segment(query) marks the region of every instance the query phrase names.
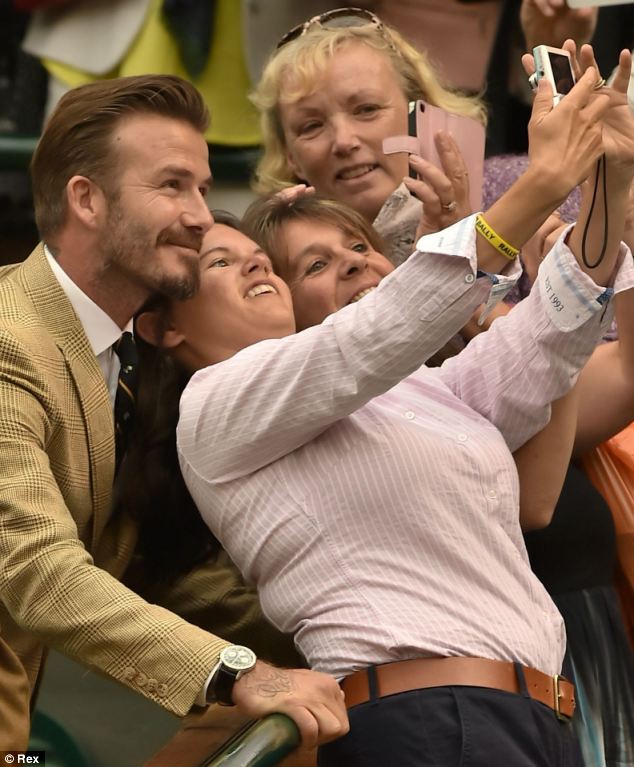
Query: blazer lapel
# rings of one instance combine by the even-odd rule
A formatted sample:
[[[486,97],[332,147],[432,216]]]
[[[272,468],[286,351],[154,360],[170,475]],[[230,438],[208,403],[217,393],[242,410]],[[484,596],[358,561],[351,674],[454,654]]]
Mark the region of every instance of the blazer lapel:
[[[41,243],[19,269],[23,289],[30,298],[43,322],[53,337],[67,362],[69,373],[74,382],[85,423],[91,478],[91,490],[94,513],[91,546],[93,553],[109,516],[115,461],[113,411],[104,377],[82,326],[64,292],[55,278],[47,261]]]

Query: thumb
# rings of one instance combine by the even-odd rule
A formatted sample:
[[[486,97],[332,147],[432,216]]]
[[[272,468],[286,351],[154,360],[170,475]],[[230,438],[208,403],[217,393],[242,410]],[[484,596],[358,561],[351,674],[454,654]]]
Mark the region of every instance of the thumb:
[[[535,120],[539,121],[552,111],[553,107],[553,90],[551,84],[545,77],[538,81],[538,85],[532,108],[532,116]]]

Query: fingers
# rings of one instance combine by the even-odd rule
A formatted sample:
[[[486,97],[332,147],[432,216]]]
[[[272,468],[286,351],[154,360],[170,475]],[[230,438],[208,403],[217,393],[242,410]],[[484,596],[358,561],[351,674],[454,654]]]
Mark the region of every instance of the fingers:
[[[557,9],[562,8],[565,0],[524,0],[528,4],[533,4],[544,16],[551,17],[555,15]]]
[[[409,159],[412,167],[423,180],[405,179],[405,183],[414,195],[428,204],[450,205],[455,202],[463,209],[468,202],[469,190],[468,172],[455,142],[446,132],[440,139],[444,144],[443,154],[441,160],[445,167],[444,171],[432,163],[416,155],[411,155]]]
[[[349,724],[344,695],[338,684],[332,678],[319,674],[323,679],[318,681],[316,688],[311,696],[306,695],[302,700],[289,700],[288,706],[283,712],[288,714],[296,723],[300,731],[303,747],[312,748],[343,736],[349,731]],[[307,674],[315,674],[314,671]]]
[[[590,44],[583,44],[579,51],[579,62],[583,73],[590,67],[595,68],[597,80],[600,77],[600,69],[596,61],[593,48]]]
[[[529,53],[522,54],[521,61],[522,65],[526,73],[529,78],[535,71],[535,66],[534,59],[533,55]]]
[[[317,720],[308,709],[302,708],[290,709],[285,712],[293,719],[299,730],[301,739],[301,743],[304,748],[313,749],[319,745],[319,725]]]
[[[568,108],[581,109],[596,102],[601,104],[605,99],[600,98],[600,94],[596,91],[596,86],[599,79],[597,70],[593,66],[589,66],[584,72],[570,92],[563,100],[561,104],[567,104]],[[608,105],[604,104],[599,110],[599,115],[606,110]]]
[[[531,115],[531,119],[539,123],[547,115],[553,110],[553,97],[554,95],[552,87],[549,81],[543,78],[539,80],[534,99]]]
[[[468,200],[469,196],[469,174],[461,151],[457,143],[452,135],[444,131],[440,131],[435,138],[435,143],[444,172],[446,176],[451,182],[453,189],[454,195],[453,199],[460,202]]]
[[[284,713],[291,717],[299,729],[302,747],[312,750],[318,746],[344,736],[349,730],[347,715],[339,716],[326,706],[318,704],[311,707],[289,707]]]
[[[422,159],[417,156],[413,155],[410,158],[410,163],[419,176],[422,176],[428,187],[432,189],[442,204],[448,204],[455,201],[455,192],[452,182],[444,172],[432,163]]]
[[[293,719],[298,726],[304,747],[311,748],[345,734],[349,728],[343,693],[335,680],[330,676],[317,672],[302,669],[296,670],[280,669],[258,660],[255,668],[236,682],[233,692],[233,699],[239,709],[250,717],[260,718],[274,712],[284,713]]]
[[[620,52],[618,67],[615,76],[611,84],[611,88],[621,93],[627,93],[630,81],[632,66],[632,56],[630,51],[626,49]]]
[[[299,184],[280,190],[276,195],[277,197],[286,202],[290,203],[302,196],[306,194],[314,194],[316,188],[303,184]]]

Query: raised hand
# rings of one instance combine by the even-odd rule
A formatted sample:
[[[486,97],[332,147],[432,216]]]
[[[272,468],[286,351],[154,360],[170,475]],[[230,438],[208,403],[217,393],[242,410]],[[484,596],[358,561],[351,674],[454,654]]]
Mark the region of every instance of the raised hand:
[[[520,12],[520,19],[526,42],[527,48],[531,49],[537,45],[544,44],[556,47],[561,47],[564,40],[571,37],[579,44],[591,41],[595,29],[598,15],[598,8],[589,8],[577,9],[569,8],[564,0],[522,0]]]
[[[619,59],[619,64],[611,86],[603,86],[598,92],[609,99],[609,107],[602,118],[603,128],[603,146],[605,155],[612,171],[631,175],[632,167],[634,163],[634,118],[628,105],[627,95],[632,63],[632,56],[629,50],[622,50]],[[563,46],[570,51],[573,62],[579,73],[591,68],[598,70],[591,45],[582,45],[577,61],[576,48],[573,41],[569,40]]]
[[[453,137],[444,131],[439,131],[434,140],[443,168],[440,169],[432,163],[416,155],[411,155],[409,159],[411,166],[421,178],[415,179],[407,177],[404,181],[410,192],[423,203],[423,209],[416,234],[416,239],[426,234],[438,231],[469,215],[472,211],[469,200],[469,177],[463,157]]]
[[[343,692],[332,677],[315,671],[296,669],[281,669],[258,660],[254,669],[240,678],[233,687],[233,700],[237,707],[249,717],[260,718],[274,712],[284,713],[294,720],[300,731],[304,748],[311,748],[342,736],[348,732],[349,727]]]
[[[553,191],[565,198],[569,192],[589,175],[597,160],[603,152],[602,129],[602,118],[610,106],[610,97],[595,89],[599,76],[595,67],[588,67],[571,90],[557,106],[553,109],[553,93],[550,84],[544,79],[540,80],[534,101],[532,115],[528,127],[530,165],[553,184]],[[521,60],[528,75],[536,69],[532,55],[525,54]]]

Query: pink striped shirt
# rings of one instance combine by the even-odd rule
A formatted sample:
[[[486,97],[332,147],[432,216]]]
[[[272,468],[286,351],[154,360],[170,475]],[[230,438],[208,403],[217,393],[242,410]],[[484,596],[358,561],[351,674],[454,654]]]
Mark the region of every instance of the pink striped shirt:
[[[281,629],[291,633],[312,667],[339,677],[371,664],[416,657],[464,655],[518,661],[551,674],[560,671],[565,642],[563,622],[550,598],[530,568],[518,521],[518,477],[511,453],[547,423],[550,402],[566,392],[600,337],[604,305],[612,291],[598,288],[580,269],[561,240],[542,265],[538,290],[438,370],[419,366],[462,326],[491,290],[491,280],[476,273],[473,218],[418,242],[419,250],[367,297],[329,317],[322,325],[287,338],[260,342],[222,363],[197,372],[183,394],[178,436],[181,465],[189,488],[203,516],[248,580],[256,582],[265,614]],[[634,284],[630,257],[617,273],[616,291]]]

